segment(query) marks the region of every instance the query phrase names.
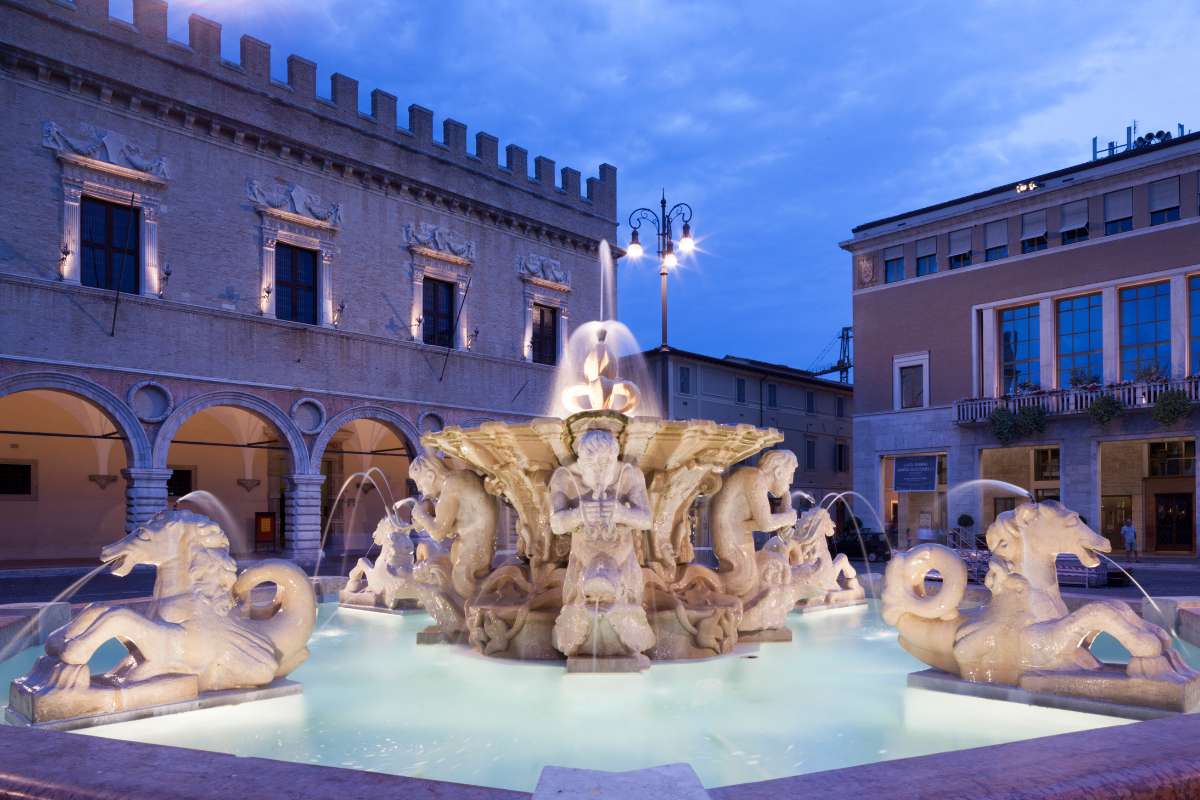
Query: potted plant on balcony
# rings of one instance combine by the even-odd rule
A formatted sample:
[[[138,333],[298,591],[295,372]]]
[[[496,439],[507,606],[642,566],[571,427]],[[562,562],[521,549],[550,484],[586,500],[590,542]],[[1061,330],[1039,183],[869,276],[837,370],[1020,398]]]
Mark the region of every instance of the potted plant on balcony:
[[[1164,427],[1168,427],[1185,418],[1191,413],[1192,405],[1186,393],[1178,389],[1168,389],[1158,394],[1151,413],[1155,422]]]
[[[1088,410],[1090,417],[1097,425],[1104,426],[1124,413],[1124,407],[1111,393],[1105,393],[1096,398],[1091,404]]]

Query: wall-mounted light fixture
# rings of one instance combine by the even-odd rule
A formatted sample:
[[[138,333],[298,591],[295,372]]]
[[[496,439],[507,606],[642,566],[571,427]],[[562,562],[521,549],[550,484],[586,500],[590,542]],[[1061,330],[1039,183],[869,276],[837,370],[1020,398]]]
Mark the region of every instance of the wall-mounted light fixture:
[[[332,320],[332,324],[335,328],[339,327],[344,315],[346,303],[343,299],[338,305],[334,312]]]
[[[1017,184],[1015,188],[1018,193],[1023,193],[1035,190],[1041,187],[1040,185],[1034,181],[1028,181]]]
[[[473,347],[473,345],[477,338],[479,334],[479,329],[477,326],[473,331],[468,338],[466,345],[466,348],[469,352]]]
[[[94,483],[102,490],[106,489],[108,485],[109,485],[117,480],[117,476],[109,474],[92,474],[88,476],[88,480]]]
[[[260,313],[265,315],[266,308],[267,308],[270,296],[272,292],[272,288],[271,284],[267,284],[263,290],[260,306]]]
[[[66,275],[67,262],[72,253],[71,249],[65,244],[63,244],[60,251],[60,256],[59,269],[60,279],[65,280],[67,276]]]
[[[410,337],[414,342],[417,338],[418,334],[421,330],[423,323],[423,316],[418,316],[415,320],[412,331],[410,333]]]
[[[236,483],[248,493],[258,486],[262,482],[258,479],[248,478],[244,478],[240,479],[237,479]]]
[[[172,274],[172,270],[168,261],[160,268],[159,285],[157,294],[160,299],[165,295],[168,282]]]

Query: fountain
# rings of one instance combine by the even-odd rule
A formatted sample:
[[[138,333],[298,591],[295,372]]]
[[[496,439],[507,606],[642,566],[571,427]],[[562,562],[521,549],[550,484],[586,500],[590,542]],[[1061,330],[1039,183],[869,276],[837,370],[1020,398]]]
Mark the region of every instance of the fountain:
[[[651,660],[703,658],[730,653],[738,641],[787,641],[786,615],[794,608],[865,602],[864,593],[844,556],[833,562],[825,540],[834,530],[827,511],[813,508],[800,520],[792,509],[772,512],[772,497],[786,505],[797,458],[788,451],[768,451],[757,466],[726,470],[783,440],[776,430],[698,420],[665,420],[637,413],[654,407],[636,382],[624,376],[619,364],[637,370],[631,336],[622,324],[605,320],[584,325],[572,335],[551,404],[557,415],[522,424],[487,422],[476,428],[449,427],[422,437],[426,452],[411,467],[422,497],[412,510],[412,522],[437,540],[454,539],[448,558],[420,560],[411,570],[423,606],[438,623],[421,634],[421,642],[466,640],[484,655],[516,659],[565,660],[569,671],[634,671],[646,668]],[[694,503],[701,495],[712,498],[714,547],[721,564],[718,571],[693,562]],[[492,494],[506,500],[518,515],[518,559],[492,566],[496,521]],[[754,553],[753,532],[777,532],[765,549]]]
[[[1031,702],[1063,703],[1062,698],[1078,698],[1075,708],[1129,715],[1118,706],[1188,712],[1200,709],[1200,674],[1188,667],[1173,647],[1168,631],[1139,617],[1127,604],[1117,601],[1091,601],[1069,613],[1059,591],[1055,559],[1058,554],[1072,554],[1088,567],[1100,564],[1097,556],[1112,549],[1108,539],[1094,532],[1074,513],[1054,501],[1028,502],[1000,515],[986,533],[991,559],[984,585],[991,591],[991,601],[974,609],[960,609],[967,582],[966,565],[952,549],[928,543],[894,556],[887,567],[882,602],[883,620],[899,629],[901,646],[934,669],[911,676],[910,685]],[[1131,654],[1127,666],[1100,662],[1089,649],[1101,632],[1113,637]],[[925,577],[935,569],[940,575],[943,587],[933,595],[925,592]],[[1011,692],[973,691],[972,685],[1014,687],[1028,694],[1014,697]]]
[[[102,550],[102,560],[119,576],[127,575],[137,563],[157,566],[153,603],[145,615],[128,606],[95,604],[81,611],[70,623],[51,634],[31,672],[11,683],[7,720],[12,724],[70,728],[299,692],[299,684],[283,680],[308,657],[307,643],[316,619],[316,600],[307,575],[291,561],[266,560],[238,575],[225,533],[208,518],[186,510],[162,511],[143,526]],[[116,637],[129,654],[109,672],[92,676],[88,663],[99,647]],[[275,584],[274,595],[265,603],[254,603],[251,593],[263,583]]]

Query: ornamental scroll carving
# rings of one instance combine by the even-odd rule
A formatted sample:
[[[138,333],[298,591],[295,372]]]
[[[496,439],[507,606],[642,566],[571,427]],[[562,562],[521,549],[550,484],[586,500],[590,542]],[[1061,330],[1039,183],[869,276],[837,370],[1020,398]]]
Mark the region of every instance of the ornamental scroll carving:
[[[516,261],[516,268],[519,275],[526,280],[530,278],[570,287],[570,273],[562,267],[560,261],[544,256],[531,254],[526,256],[517,256]]]
[[[86,123],[79,125],[79,135],[70,135],[55,122],[47,121],[43,127],[43,145],[61,154],[79,156],[150,174],[164,179],[168,177],[167,162],[164,156],[153,157],[144,153],[141,147],[121,134]]]
[[[246,184],[247,197],[257,205],[301,216],[308,217],[336,226],[340,225],[342,221],[340,204],[326,204],[320,196],[297,184],[281,181],[275,191],[265,187],[253,178],[248,178]]]
[[[474,241],[466,239],[443,228],[427,223],[416,225],[409,223],[404,225],[404,234],[406,242],[411,246],[421,247],[449,254],[456,257],[474,261],[476,256],[476,246]]]

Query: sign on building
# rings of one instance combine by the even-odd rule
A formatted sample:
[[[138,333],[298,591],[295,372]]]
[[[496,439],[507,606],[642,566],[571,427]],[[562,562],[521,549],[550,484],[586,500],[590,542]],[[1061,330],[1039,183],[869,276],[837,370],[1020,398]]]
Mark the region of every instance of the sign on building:
[[[897,492],[929,492],[936,491],[937,485],[937,455],[927,456],[904,456],[896,457],[894,462],[893,483],[893,490]]]

